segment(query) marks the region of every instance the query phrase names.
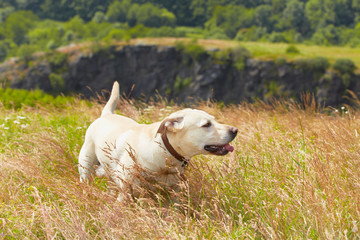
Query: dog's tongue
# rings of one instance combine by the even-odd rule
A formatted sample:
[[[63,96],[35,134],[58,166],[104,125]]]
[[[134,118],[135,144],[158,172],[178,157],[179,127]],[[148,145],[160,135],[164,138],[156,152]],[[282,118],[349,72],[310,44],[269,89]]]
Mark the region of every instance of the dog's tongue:
[[[224,148],[229,151],[232,152],[234,151],[234,147],[229,144],[225,144],[227,145],[224,145]]]

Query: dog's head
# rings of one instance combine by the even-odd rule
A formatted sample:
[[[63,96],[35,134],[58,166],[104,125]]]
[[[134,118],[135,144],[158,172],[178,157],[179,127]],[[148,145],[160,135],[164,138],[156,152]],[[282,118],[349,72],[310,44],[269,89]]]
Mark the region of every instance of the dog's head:
[[[213,116],[210,115],[203,111],[191,109],[186,109],[179,111],[172,114],[163,121],[160,126],[159,132],[166,132],[167,135],[172,146],[181,154],[187,157],[191,157],[200,154],[206,154],[225,155],[228,153],[233,151],[234,149],[229,143],[234,139],[238,132],[237,128],[222,124],[216,122]]]

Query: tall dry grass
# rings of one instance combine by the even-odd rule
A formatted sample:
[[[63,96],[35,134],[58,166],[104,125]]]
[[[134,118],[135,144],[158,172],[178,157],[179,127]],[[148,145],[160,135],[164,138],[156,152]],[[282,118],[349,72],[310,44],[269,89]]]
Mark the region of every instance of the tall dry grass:
[[[116,187],[105,179],[97,179],[89,184],[80,184],[77,169],[77,156],[82,143],[86,127],[99,116],[103,105],[96,102],[85,102],[78,99],[63,108],[51,107],[24,107],[19,110],[0,108],[0,239],[256,239],[355,239],[360,237],[360,201],[359,197],[360,183],[360,127],[359,112],[348,108],[329,110],[326,115],[307,102],[305,109],[293,103],[255,104],[246,104],[222,107],[213,103],[201,103],[197,107],[215,116],[218,121],[239,127],[239,133],[234,142],[236,151],[224,157],[210,156],[200,156],[193,158],[186,172],[187,181],[182,183],[180,192],[158,193],[126,203],[116,202]],[[157,121],[181,107],[177,106],[168,107],[164,102],[150,105],[129,103],[123,99],[118,112],[143,123]]]

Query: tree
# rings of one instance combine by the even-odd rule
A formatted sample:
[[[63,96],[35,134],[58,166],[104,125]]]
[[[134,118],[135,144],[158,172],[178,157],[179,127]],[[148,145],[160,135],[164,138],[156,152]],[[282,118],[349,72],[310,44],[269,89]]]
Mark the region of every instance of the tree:
[[[73,0],[70,6],[74,9],[76,15],[80,16],[84,21],[89,21],[94,17],[95,13],[99,11],[104,12],[107,10],[112,0]]]
[[[66,23],[65,28],[66,31],[69,32],[73,33],[74,35],[71,40],[82,39],[87,37],[87,29],[85,25],[83,20],[78,16],[76,16]]]
[[[12,48],[16,46],[14,43],[9,40],[3,40],[1,41],[0,42],[0,62],[4,60],[7,56]]]
[[[136,18],[137,24],[143,24],[144,26],[151,27],[172,26],[174,25],[176,20],[175,15],[164,8],[159,8],[150,3],[146,3],[139,6],[136,13]]]
[[[15,11],[15,8],[11,6],[3,8],[0,9],[0,23],[5,21],[8,16]]]
[[[315,44],[322,45],[329,45],[338,44],[340,40],[339,34],[335,26],[333,25],[329,25],[323,28],[318,28],[318,29],[313,35],[311,39]]]
[[[30,11],[18,11],[9,15],[4,24],[5,24],[4,31],[6,34],[7,38],[12,40],[18,45],[19,45],[25,42],[27,32],[35,25],[36,21],[40,19]]]
[[[335,8],[336,17],[335,24],[337,26],[345,25],[348,26],[352,25],[354,23],[355,11],[353,11],[353,9],[352,0],[336,0],[335,3],[336,3]]]
[[[271,3],[272,3],[272,7],[273,11],[275,14],[282,13],[283,10],[285,9],[287,0],[272,0]]]
[[[205,0],[194,0],[191,2],[190,9],[192,12],[192,14],[194,21],[198,22],[199,25],[201,25],[205,23],[208,19],[207,8],[207,1]]]
[[[304,3],[297,0],[291,0],[289,1],[288,1],[282,15],[283,19],[284,26],[288,29],[294,29],[299,32],[303,33],[306,32],[305,24],[306,24],[305,14]]]
[[[160,8],[164,8],[170,12],[171,12],[176,16],[177,24],[180,25],[186,25],[190,26],[196,24],[194,25],[198,25],[198,23],[194,21],[194,15],[192,14],[192,10],[191,5],[193,1],[194,0],[180,0],[182,1],[176,0],[134,0],[131,2],[135,3],[142,4],[150,3]]]
[[[228,5],[226,6],[217,6],[214,11],[212,18],[206,22],[205,26],[209,30],[214,27],[219,27],[223,29],[228,37],[233,38],[235,37],[239,29],[252,27],[253,22],[254,18],[253,9],[248,9],[243,6],[239,5],[238,6],[234,5]]]
[[[351,6],[354,13],[354,22],[356,23],[360,22],[360,0],[352,0],[352,6]]]
[[[325,27],[326,25],[333,24],[334,26],[349,25],[353,24],[354,20],[354,13],[351,8],[355,5],[351,3],[351,0],[309,0],[306,4],[305,13],[310,22],[312,29],[314,30],[319,27]]]
[[[61,44],[62,32],[58,27],[50,27],[46,28],[36,28],[28,32],[27,37],[30,44],[35,45],[40,49],[42,50],[46,50],[48,44],[53,46],[53,47],[57,47]],[[49,44],[49,42],[52,42],[52,44]]]
[[[325,13],[324,0],[311,0],[306,3],[305,12],[306,16],[309,20],[312,29],[314,30],[318,28],[319,27],[323,27],[327,25],[328,21],[332,22],[334,21],[334,17],[327,16],[327,18],[324,17]]]
[[[127,16],[130,9],[132,7],[131,0],[126,0],[120,1],[116,0],[111,4],[110,5],[107,11],[106,16],[110,22],[126,22],[127,20]]]
[[[272,11],[272,7],[269,5],[259,5],[254,11],[254,20],[257,26],[262,27],[266,27],[267,29],[267,31],[272,31],[272,25],[273,25],[270,19],[273,13]]]

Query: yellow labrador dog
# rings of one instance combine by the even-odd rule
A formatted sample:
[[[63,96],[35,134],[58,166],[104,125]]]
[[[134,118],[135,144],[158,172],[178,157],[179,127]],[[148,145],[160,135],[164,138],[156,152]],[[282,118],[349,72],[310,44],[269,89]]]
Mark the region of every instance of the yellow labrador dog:
[[[87,181],[93,172],[100,176],[107,174],[120,188],[124,194],[135,184],[139,184],[139,179],[134,176],[139,174],[145,177],[146,173],[150,173],[152,177],[168,186],[175,186],[181,178],[188,160],[195,155],[204,154],[224,155],[235,150],[229,143],[234,139],[238,132],[237,128],[217,123],[212,116],[200,110],[186,109],[173,113],[162,121],[147,125],[138,123],[129,118],[114,114],[114,110],[119,100],[119,84],[115,81],[109,100],[105,106],[100,117],[91,124],[87,130],[84,143],[79,154],[79,173],[81,182]],[[123,194],[119,194],[118,200],[123,200]]]

